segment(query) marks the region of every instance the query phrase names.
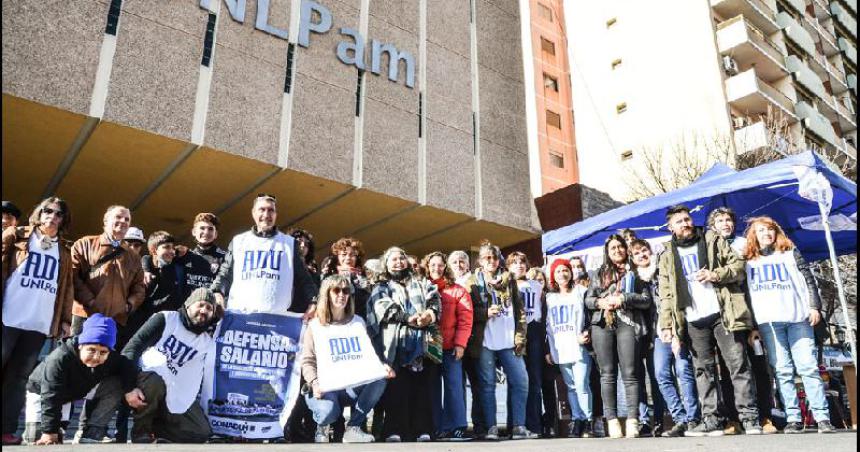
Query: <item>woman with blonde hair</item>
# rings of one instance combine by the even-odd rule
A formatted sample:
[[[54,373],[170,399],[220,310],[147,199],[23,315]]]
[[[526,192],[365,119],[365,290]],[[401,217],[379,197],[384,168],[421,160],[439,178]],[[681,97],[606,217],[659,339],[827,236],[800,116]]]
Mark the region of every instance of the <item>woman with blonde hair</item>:
[[[818,424],[818,433],[830,433],[835,430],[829,419],[829,410],[815,355],[815,345],[813,327],[821,321],[821,304],[815,280],[807,264],[791,240],[787,237],[778,223],[769,217],[763,216],[749,219],[745,234],[746,240],[745,254],[747,278],[753,313],[759,328],[750,335],[751,342],[761,337],[766,347],[768,359],[775,372],[776,378],[785,407],[787,422],[784,433],[802,433],[804,428],[794,380],[795,372],[801,377],[812,414]]]
[[[331,426],[340,416],[345,406],[352,406],[351,413],[343,438],[344,443],[373,442],[373,436],[360,430],[369,412],[381,397],[386,387],[386,378],[393,378],[393,371],[389,366],[382,363],[369,338],[364,321],[355,314],[354,299],[354,290],[349,276],[338,274],[327,277],[322,281],[315,316],[309,323],[303,339],[302,374],[306,383],[303,391],[307,403],[318,426],[314,442],[323,443],[329,442]]]

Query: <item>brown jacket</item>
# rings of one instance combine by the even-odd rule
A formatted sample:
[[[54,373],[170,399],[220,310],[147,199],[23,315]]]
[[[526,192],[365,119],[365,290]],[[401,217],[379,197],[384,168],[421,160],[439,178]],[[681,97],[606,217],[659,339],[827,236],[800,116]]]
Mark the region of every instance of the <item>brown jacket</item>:
[[[123,252],[116,257],[94,268],[100,258],[111,253],[114,249],[105,234],[94,236],[86,236],[75,242],[72,248],[71,255],[74,272],[74,286],[75,300],[72,314],[87,318],[90,314],[99,313],[112,318],[121,325],[125,325],[129,312],[138,308],[143,302],[145,295],[145,287],[140,259],[136,253],[130,251],[126,244],[121,245]]]
[[[69,250],[61,243],[59,247],[59,266],[57,296],[57,300],[54,306],[54,314],[49,334],[53,337],[61,337],[61,324],[71,324],[72,305],[74,300],[74,288],[71,256]],[[24,227],[9,227],[2,232],[2,275],[4,287],[7,280],[12,275],[19,265],[27,260],[29,253],[29,242],[32,231],[31,225]]]

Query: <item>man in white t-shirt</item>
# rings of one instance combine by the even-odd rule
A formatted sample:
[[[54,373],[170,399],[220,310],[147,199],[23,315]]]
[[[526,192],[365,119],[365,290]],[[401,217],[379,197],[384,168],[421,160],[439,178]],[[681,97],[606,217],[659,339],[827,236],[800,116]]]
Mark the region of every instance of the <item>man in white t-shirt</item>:
[[[317,289],[291,236],[277,230],[277,202],[274,196],[260,193],[255,199],[251,213],[255,224],[250,230],[236,236],[231,240],[225,258],[210,288],[215,292],[219,304],[229,310],[246,313],[259,312],[278,314],[289,312],[306,313],[307,318],[311,317],[315,309],[314,300]]]
[[[680,345],[681,341],[690,343],[696,369],[697,383],[703,417],[701,424],[686,431],[685,436],[723,436],[724,419],[718,410],[718,390],[716,382],[715,346],[719,349],[733,377],[735,404],[746,434],[761,434],[755,400],[755,389],[745,345],[753,324],[752,314],[746,303],[741,285],[745,277],[744,261],[720,235],[694,227],[690,211],[686,206],[674,206],[667,211],[666,218],[672,238],[658,260],[659,290],[661,301],[658,325],[661,341]]]

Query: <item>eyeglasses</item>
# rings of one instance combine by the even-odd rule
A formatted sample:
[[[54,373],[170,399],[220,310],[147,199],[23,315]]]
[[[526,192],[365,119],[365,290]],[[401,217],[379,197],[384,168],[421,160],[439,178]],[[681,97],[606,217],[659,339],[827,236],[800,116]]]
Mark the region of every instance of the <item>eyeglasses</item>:
[[[336,295],[344,294],[348,295],[350,293],[350,289],[346,287],[333,287],[330,291]]]
[[[481,256],[480,260],[491,261],[496,261],[498,260],[498,256],[494,255],[488,255],[484,256]]]
[[[42,214],[49,215],[51,215],[55,213],[59,216],[61,216],[65,213],[61,210],[56,210],[48,207],[44,207],[42,210]]]
[[[256,197],[257,198],[264,198],[271,199],[276,201],[277,199],[275,196],[267,193],[258,193]]]

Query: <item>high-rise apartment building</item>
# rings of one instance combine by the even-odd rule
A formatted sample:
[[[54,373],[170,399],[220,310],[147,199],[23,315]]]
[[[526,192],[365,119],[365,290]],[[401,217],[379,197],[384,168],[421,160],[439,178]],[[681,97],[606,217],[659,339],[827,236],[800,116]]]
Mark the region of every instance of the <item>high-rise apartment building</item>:
[[[533,196],[537,197],[578,182],[573,112],[572,107],[570,72],[564,17],[563,0],[521,0],[528,8],[530,23],[524,25],[523,37],[526,78],[526,97],[531,104],[526,106],[530,145],[532,149],[532,158],[538,159],[533,165],[533,170],[538,169],[539,162],[540,177],[532,176]]]
[[[657,150],[704,153],[725,143],[732,158],[767,148],[778,149],[786,145],[825,150],[832,160],[857,159],[856,94],[857,84],[855,0],[669,0],[659,3],[628,0],[611,0],[599,2],[567,2],[565,17],[573,87],[573,107],[577,120],[576,146],[579,154],[579,177],[582,184],[610,193],[616,199],[631,199],[631,189],[624,176],[641,169],[643,154]]]

